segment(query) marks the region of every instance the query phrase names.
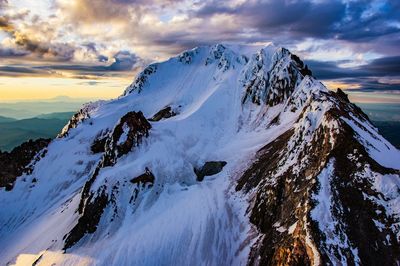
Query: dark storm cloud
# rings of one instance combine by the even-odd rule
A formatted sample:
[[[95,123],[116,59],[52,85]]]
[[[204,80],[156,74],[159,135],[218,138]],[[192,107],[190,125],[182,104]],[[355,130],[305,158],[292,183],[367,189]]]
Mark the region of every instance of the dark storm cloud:
[[[367,92],[387,92],[391,91],[393,92],[400,91],[400,83],[382,83],[378,77],[360,77],[358,78],[343,78],[335,80],[335,81],[345,84],[342,88],[342,89],[346,89],[346,85],[347,86],[351,88],[354,84],[360,87],[356,90],[358,91]]]
[[[76,71],[85,74],[94,74],[103,75],[103,72],[112,72],[127,71],[131,71],[134,67],[138,65],[142,62],[140,58],[136,55],[127,51],[120,51],[113,56],[114,62],[109,65],[104,66],[102,65],[91,65],[69,64],[54,64],[46,66],[40,66],[35,68],[54,70],[63,70]]]
[[[319,79],[337,79],[341,78],[359,76],[360,74],[358,70],[356,74],[354,69],[349,69],[341,68],[337,66],[337,62],[324,62],[312,60],[305,60],[305,62],[309,67],[312,71],[314,76]]]
[[[352,77],[354,78],[359,77],[368,77],[372,76],[376,77],[393,76],[400,76],[400,56],[395,56],[391,57],[385,57],[376,59],[365,65],[360,66],[352,68],[343,68],[338,66],[338,64],[347,62],[325,62],[310,60],[305,61],[312,71],[315,76],[320,79],[336,79]]]
[[[396,75],[400,75],[400,56],[394,56],[390,57],[386,57],[377,59],[373,61],[369,64],[362,68],[371,74],[376,74],[384,76]]]
[[[30,76],[28,77],[35,76],[47,76],[51,74],[48,70],[37,69],[33,68],[30,66],[0,66],[0,78],[1,76],[14,77],[21,77]]]
[[[222,1],[212,1],[203,6],[197,11],[192,13],[192,17],[199,17],[206,18],[221,14],[228,14],[236,17],[242,26],[254,27],[262,33],[268,34],[271,38],[275,34],[286,34],[290,37],[301,38],[307,37],[340,39],[345,40],[359,41],[400,32],[400,28],[391,22],[400,20],[400,1],[381,2],[379,5],[375,6],[372,1],[351,1],[344,3],[341,1],[323,1],[313,2],[305,0],[291,1],[271,0],[269,1],[261,1],[247,2],[235,7],[231,7],[224,5]]]
[[[305,62],[313,72],[313,75],[317,78],[323,80],[332,80],[346,84],[358,84],[361,91],[396,91],[400,90],[400,56],[395,56],[391,57],[385,57],[376,59],[365,65],[351,68],[343,68],[338,66],[338,62],[324,62],[309,60]]]
[[[63,71],[73,73],[72,78],[84,78],[88,76],[114,76],[108,73],[130,71],[143,65],[143,61],[138,56],[128,51],[120,51],[113,56],[114,62],[108,65],[73,64],[69,63],[65,64],[57,64],[53,63],[39,66],[21,65],[0,66],[0,76],[26,76],[29,74],[32,76],[55,75],[61,76]]]
[[[39,71],[32,68],[27,67],[23,67],[7,66],[0,66],[0,71],[2,72],[6,72],[23,73],[38,73]]]

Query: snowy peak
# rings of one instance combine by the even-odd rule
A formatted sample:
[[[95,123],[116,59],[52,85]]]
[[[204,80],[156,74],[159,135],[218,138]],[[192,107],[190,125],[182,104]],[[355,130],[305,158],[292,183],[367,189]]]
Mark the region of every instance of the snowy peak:
[[[400,193],[400,152],[382,137],[363,112],[341,91],[332,92],[315,79],[301,60],[286,49],[271,45],[261,48],[217,44],[188,50],[164,62],[151,64],[142,71],[119,99],[89,103],[74,115],[58,137],[39,153],[29,165],[29,171],[17,172],[7,190],[0,187],[0,256],[6,263],[46,265],[56,264],[115,265],[292,265],[359,264],[374,265],[380,263],[391,265],[399,264],[400,212],[399,205]]]
[[[265,103],[272,106],[282,102],[288,98],[296,86],[301,82],[302,78],[308,75],[313,75],[307,67],[297,56],[292,54],[286,48],[278,48],[271,44],[261,49],[253,54],[249,54],[249,49],[243,49],[233,46],[219,44],[211,46],[204,46],[185,51],[167,61],[160,64],[171,64],[171,61],[178,61],[187,65],[197,62],[206,66],[218,66],[213,76],[217,79],[225,72],[237,65],[240,67],[244,66],[241,81],[245,89],[246,93],[243,99],[243,103],[248,101],[257,104]],[[136,79],[126,90],[124,96],[134,91],[141,92],[142,88],[148,80],[150,75],[155,73],[159,64],[153,64],[143,70]],[[242,54],[243,50],[247,53]]]

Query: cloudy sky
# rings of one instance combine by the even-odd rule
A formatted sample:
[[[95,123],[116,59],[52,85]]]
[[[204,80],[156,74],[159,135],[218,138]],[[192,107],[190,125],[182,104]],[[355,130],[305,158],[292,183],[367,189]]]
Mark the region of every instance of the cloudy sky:
[[[165,59],[186,49],[205,44],[224,43],[263,44],[271,41],[280,46],[286,47],[304,59],[316,76],[332,88],[340,87],[351,91],[357,101],[400,102],[400,1],[316,0],[185,1],[157,0],[0,0],[0,100],[47,98],[63,95],[75,97],[106,98],[117,97],[142,67],[150,62]]]

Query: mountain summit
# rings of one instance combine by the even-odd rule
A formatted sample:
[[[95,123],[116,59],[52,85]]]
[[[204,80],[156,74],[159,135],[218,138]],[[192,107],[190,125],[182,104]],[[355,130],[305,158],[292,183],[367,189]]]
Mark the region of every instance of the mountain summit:
[[[36,154],[22,172],[7,181],[7,189],[0,187],[0,257],[3,264],[32,265],[194,265],[395,265],[400,263],[400,152],[382,137],[360,108],[351,103],[343,91],[332,92],[313,77],[312,73],[300,59],[286,49],[269,45],[260,49],[244,46],[220,44],[195,48],[163,62],[152,64],[145,68],[118,99],[87,104],[72,117],[59,136]]]

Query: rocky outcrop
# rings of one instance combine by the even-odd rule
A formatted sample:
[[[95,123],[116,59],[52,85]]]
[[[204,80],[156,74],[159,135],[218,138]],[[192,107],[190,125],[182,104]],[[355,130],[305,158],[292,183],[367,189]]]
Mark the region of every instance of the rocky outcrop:
[[[95,191],[91,191],[94,182],[100,173],[102,168],[112,166],[116,163],[118,158],[126,154],[141,143],[143,137],[148,137],[151,125],[140,111],[138,112],[129,112],[122,117],[114,128],[112,132],[103,136],[98,138],[91,146],[92,152],[104,152],[102,157],[94,171],[84,186],[82,190],[78,211],[81,216],[73,229],[65,237],[65,244],[64,249],[70,248],[86,234],[95,232],[99,221],[103,212],[109,202],[109,197],[102,186]],[[154,177],[147,168],[144,176],[138,177],[134,182],[154,182]]]
[[[224,161],[208,161],[210,162],[206,162],[202,167],[198,168],[194,168],[194,171],[197,177],[197,181],[203,181],[204,177],[207,176],[211,176],[217,174],[222,171],[223,167],[228,163]]]
[[[71,129],[75,128],[79,125],[78,124],[82,123],[87,120],[90,120],[91,116],[90,115],[91,112],[97,108],[102,105],[103,101],[99,101],[95,102],[91,102],[83,105],[83,107],[76,113],[75,113],[69,121],[64,127],[57,137],[62,138],[68,136]]]
[[[64,237],[65,241],[64,250],[65,250],[71,247],[76,243],[86,234],[95,232],[102,215],[109,201],[107,194],[103,190],[97,195],[92,194],[87,200],[84,213],[80,217],[76,226]]]
[[[31,162],[34,163],[39,160],[44,155],[46,151],[44,150],[47,146],[50,143],[51,139],[47,139],[39,138],[41,139],[27,141],[16,147],[10,152],[0,152],[0,188],[4,186],[6,190],[11,190],[17,177],[25,173],[30,173],[32,170],[32,165],[30,165]]]
[[[168,106],[167,106],[156,113],[153,117],[148,120],[154,122],[155,122],[175,116],[176,116],[176,112],[172,110],[172,107]]]
[[[146,167],[145,169],[145,173],[142,174],[130,180],[131,183],[144,186],[147,184],[152,185],[154,184],[155,178],[152,172]]]
[[[108,137],[108,135],[104,136],[101,136],[95,139],[90,148],[92,153],[96,154],[97,153],[101,153],[105,152],[106,147],[105,147]]]
[[[130,152],[132,148],[137,146],[140,144],[143,137],[148,137],[151,126],[147,119],[143,115],[143,113],[139,111],[140,112],[129,112],[121,118],[119,122],[115,127],[110,137],[106,142],[106,147],[104,155],[102,162],[102,167],[110,166],[114,164],[117,158]]]
[[[152,75],[155,73],[156,73],[158,65],[156,64],[151,64],[145,68],[137,77],[133,83],[128,87],[126,89],[123,95],[125,96],[133,92],[135,92],[140,93],[148,81],[151,75]]]
[[[181,53],[178,57],[179,62],[181,62],[185,64],[192,64],[190,63],[194,60],[193,59],[198,52],[198,49],[197,48]]]

